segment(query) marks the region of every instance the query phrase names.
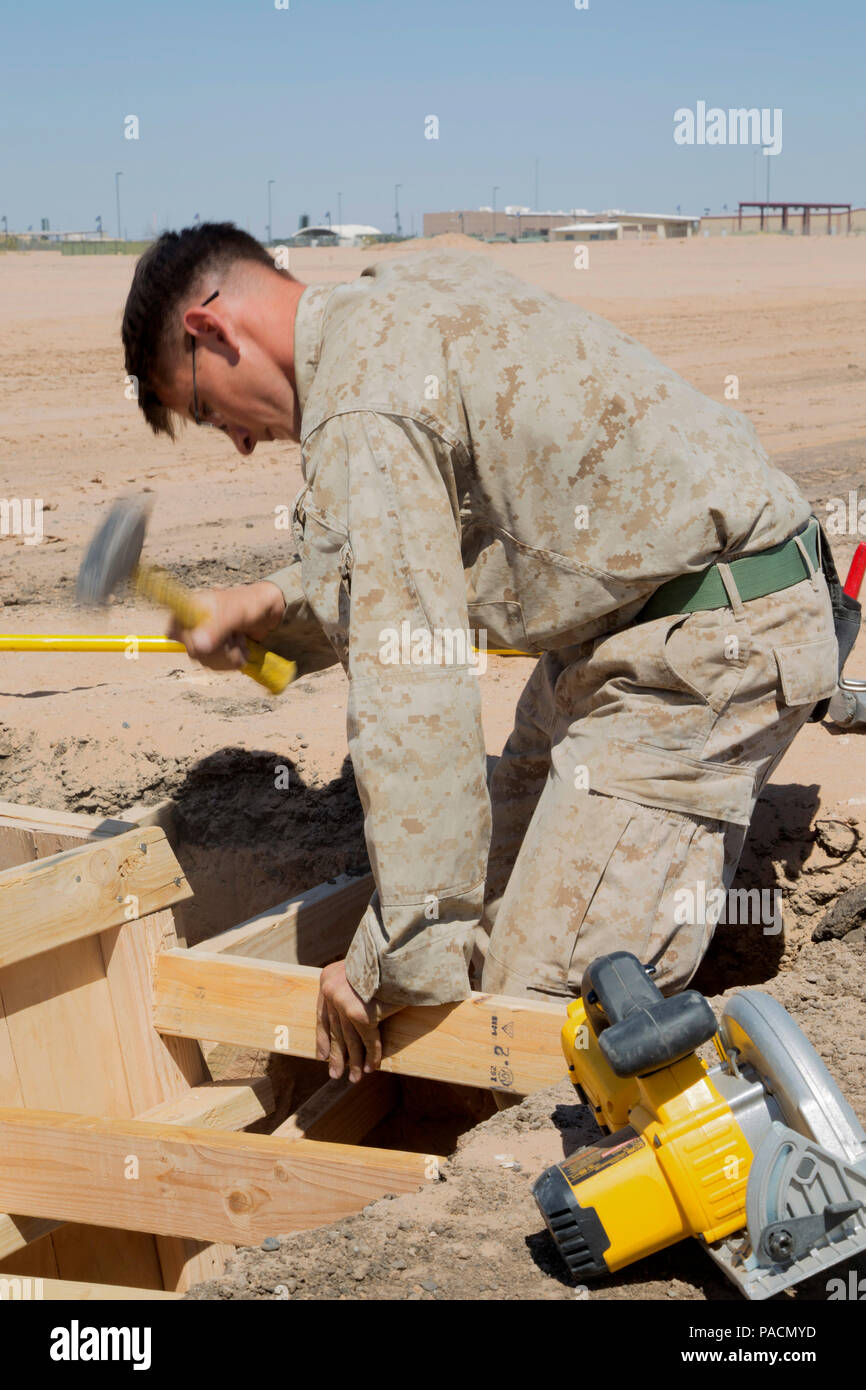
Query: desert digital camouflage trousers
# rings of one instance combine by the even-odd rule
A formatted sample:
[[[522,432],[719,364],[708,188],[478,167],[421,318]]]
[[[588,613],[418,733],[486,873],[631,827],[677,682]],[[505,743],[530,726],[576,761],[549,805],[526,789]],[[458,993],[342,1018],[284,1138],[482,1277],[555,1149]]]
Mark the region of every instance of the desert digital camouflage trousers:
[[[578,995],[584,969],[596,957],[617,948],[657,967],[656,981],[667,994],[686,987],[709,945],[714,927],[712,912],[690,914],[697,920],[682,921],[683,889],[697,904],[732,882],[758,793],[815,705],[837,687],[837,650],[828,591],[821,571],[786,590],[743,604],[727,566],[720,566],[732,607],[658,618],[541,658],[519,701],[513,730],[490,781],[493,827],[483,921],[474,963],[484,991],[541,998]]]

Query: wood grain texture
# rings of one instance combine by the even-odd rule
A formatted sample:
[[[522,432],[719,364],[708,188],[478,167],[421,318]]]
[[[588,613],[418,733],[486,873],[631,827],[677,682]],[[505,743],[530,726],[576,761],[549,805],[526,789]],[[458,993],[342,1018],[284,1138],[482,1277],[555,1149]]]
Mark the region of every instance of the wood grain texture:
[[[359,878],[341,877],[333,884],[319,885],[191,948],[194,953],[237,955],[286,963],[321,966],[344,956],[368,903],[375,885],[371,874]]]
[[[267,1235],[307,1229],[339,1220],[386,1194],[413,1192],[438,1177],[438,1160],[433,1156],[302,1140],[288,1141],[262,1136],[22,1109],[1,1109],[0,1114],[0,1206],[41,1216],[100,1225],[110,1221],[128,1230],[247,1244],[258,1243]],[[137,1176],[129,1177],[131,1157],[137,1162]]]
[[[394,1076],[383,1072],[365,1075],[358,1083],[353,1084],[345,1077],[328,1081],[279,1126],[272,1131],[272,1137],[295,1140],[303,1138],[327,1142],[358,1143],[387,1116],[399,1101],[399,1084]]]
[[[103,1301],[180,1300],[184,1295],[175,1292],[71,1280],[34,1277],[26,1274],[9,1272],[0,1276],[0,1300],[21,1300],[78,1302],[83,1301]]]
[[[156,952],[178,945],[171,910],[157,912],[0,969],[0,1103],[73,1111],[97,1110],[110,1117],[126,1117],[179,1097],[210,1078],[198,1044],[191,1039],[161,1038],[152,1028],[150,999]],[[228,1248],[188,1239],[71,1224],[31,1243],[26,1254],[37,1272],[83,1279],[181,1289],[221,1273]],[[6,864],[4,845],[23,863],[132,830],[128,822],[4,804],[0,811],[0,864]],[[23,1237],[14,1215],[5,1229],[8,1243]],[[20,1256],[12,1254],[0,1267],[19,1266]]]
[[[112,836],[0,872],[0,968],[147,915],[191,896],[190,888],[163,832],[157,827],[146,827]]]
[[[559,1039],[566,1012],[557,1006],[502,996],[477,994],[458,1004],[406,1008],[383,1023],[384,1071],[525,1094],[556,1084],[567,1071]],[[319,973],[315,968],[197,952],[169,951],[158,957],[154,999],[156,1029],[165,1033],[212,1039],[304,1057],[315,1057],[315,1013]]]
[[[56,1229],[59,1223],[41,1218],[15,1216],[3,1214],[0,1218],[0,1261],[43,1237]]]
[[[220,1080],[194,1087],[172,1100],[166,1101],[137,1116],[138,1119],[156,1123],[192,1127],[216,1128],[227,1131],[238,1131],[272,1113],[275,1107],[275,1102],[272,1083],[266,1075],[245,1080]]]

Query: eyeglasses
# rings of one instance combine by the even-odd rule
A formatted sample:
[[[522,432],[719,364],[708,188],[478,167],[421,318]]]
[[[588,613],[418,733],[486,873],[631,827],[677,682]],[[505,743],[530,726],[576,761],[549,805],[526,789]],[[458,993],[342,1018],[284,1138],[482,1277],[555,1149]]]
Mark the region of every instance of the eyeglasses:
[[[196,371],[196,335],[192,335],[192,372],[193,394],[194,418],[197,425],[204,423],[200,416],[199,406],[197,394]],[[220,291],[216,290],[207,298],[202,303],[199,307],[204,307],[213,301],[219,295]]]

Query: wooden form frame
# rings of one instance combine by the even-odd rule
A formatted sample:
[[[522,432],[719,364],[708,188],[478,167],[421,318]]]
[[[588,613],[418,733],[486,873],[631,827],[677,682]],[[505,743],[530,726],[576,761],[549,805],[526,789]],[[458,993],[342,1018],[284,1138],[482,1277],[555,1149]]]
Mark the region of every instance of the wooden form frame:
[[[344,955],[373,890],[371,875],[320,885],[187,951],[177,941],[170,907],[191,893],[161,825],[83,817],[0,803],[0,1209],[28,1215],[0,1217],[0,1283],[11,1275],[82,1290],[68,1296],[95,1297],[103,1284],[161,1297],[220,1272],[227,1246],[334,1221],[384,1194],[416,1190],[438,1176],[438,1157],[358,1146],[399,1101],[399,1075],[410,1075],[525,1094],[553,1084],[565,1074],[560,1044],[563,1010],[533,1001],[476,994],[460,1004],[402,1011],[384,1023],[384,1069],[357,1084],[331,1080],[271,1134],[241,1132],[274,1109],[268,1081],[212,1083],[198,1041],[203,1038],[301,1057],[315,1057],[315,1012],[319,967]],[[109,1061],[96,1080],[82,1063],[95,1049]],[[17,1070],[23,1052],[26,1086]]]

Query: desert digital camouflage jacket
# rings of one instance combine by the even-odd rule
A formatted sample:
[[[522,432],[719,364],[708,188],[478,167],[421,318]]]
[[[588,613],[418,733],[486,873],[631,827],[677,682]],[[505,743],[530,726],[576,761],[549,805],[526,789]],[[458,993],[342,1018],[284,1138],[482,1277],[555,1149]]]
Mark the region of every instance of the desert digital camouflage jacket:
[[[295,560],[273,576],[287,602],[279,645],[308,671],[340,659],[349,677],[348,737],[377,889],[347,956],[347,977],[364,999],[423,1004],[466,998],[474,929],[481,916],[490,826],[476,657],[456,636],[470,630],[478,644],[537,652],[567,648],[627,625],[662,581],[725,558],[782,542],[807,521],[810,509],[791,480],[771,467],[750,423],[739,413],[702,395],[614,325],[504,273],[484,254],[436,252],[394,256],[347,284],[308,286],[299,303],[294,342],[305,485],[294,507]],[[685,809],[712,816],[698,777]],[[605,791],[604,750],[593,762],[593,787]],[[611,791],[644,799],[618,784],[611,768]]]

